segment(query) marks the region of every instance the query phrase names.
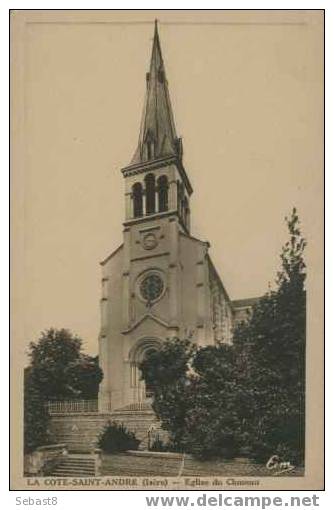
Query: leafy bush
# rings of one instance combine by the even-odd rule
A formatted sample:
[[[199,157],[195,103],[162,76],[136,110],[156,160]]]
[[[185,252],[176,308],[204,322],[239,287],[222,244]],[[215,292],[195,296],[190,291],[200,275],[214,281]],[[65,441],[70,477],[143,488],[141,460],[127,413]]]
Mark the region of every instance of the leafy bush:
[[[98,445],[104,452],[109,453],[123,452],[127,450],[137,450],[140,443],[140,440],[137,439],[134,433],[127,430],[123,423],[109,422],[105,427],[100,436],[98,441]]]
[[[158,437],[157,436],[149,447],[149,451],[162,452],[167,452],[171,451],[171,450],[168,444],[165,443]]]

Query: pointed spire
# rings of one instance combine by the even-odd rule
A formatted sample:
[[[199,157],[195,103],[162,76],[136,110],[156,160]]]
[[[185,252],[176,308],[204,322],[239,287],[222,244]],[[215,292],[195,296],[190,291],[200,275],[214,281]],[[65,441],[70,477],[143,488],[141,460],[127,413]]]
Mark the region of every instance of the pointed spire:
[[[157,20],[155,20],[153,43],[150,66],[150,70],[146,75],[147,86],[145,103],[140,131],[139,141],[137,149],[131,163],[136,164],[147,161],[173,155],[182,158],[181,144],[181,140],[177,138],[166,78],[159,37]]]

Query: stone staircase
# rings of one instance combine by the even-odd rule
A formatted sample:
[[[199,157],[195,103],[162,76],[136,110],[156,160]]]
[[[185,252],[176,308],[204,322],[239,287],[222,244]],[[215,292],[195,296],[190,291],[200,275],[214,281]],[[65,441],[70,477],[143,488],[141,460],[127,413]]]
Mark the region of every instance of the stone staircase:
[[[61,413],[52,415],[50,423],[50,431],[56,442],[65,444],[69,452],[78,454],[92,452],[97,446],[98,437],[105,426],[109,421],[113,421],[124,424],[129,430],[134,432],[136,436],[141,442],[141,448],[145,449],[147,446],[147,432],[151,424],[156,421],[155,416],[150,408],[138,410],[125,408],[109,413]]]
[[[92,477],[96,476],[95,462],[95,458],[90,455],[86,455],[69,455],[63,458],[50,472],[50,476],[59,477]]]
[[[96,413],[88,413],[78,414],[76,413],[60,414],[51,416],[50,425],[50,430],[52,435],[56,441],[66,444],[67,448],[70,453],[90,453],[96,448],[99,435],[108,420],[109,416]]]

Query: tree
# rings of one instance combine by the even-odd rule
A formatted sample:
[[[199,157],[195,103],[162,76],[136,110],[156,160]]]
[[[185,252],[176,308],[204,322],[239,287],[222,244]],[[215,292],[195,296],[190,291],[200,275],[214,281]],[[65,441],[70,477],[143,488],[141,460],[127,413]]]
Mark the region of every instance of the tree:
[[[189,391],[189,409],[186,419],[186,432],[184,437],[185,449],[199,457],[207,459],[217,457],[234,457],[243,444],[241,410],[239,403],[242,391],[236,373],[235,353],[232,346],[225,344],[219,344],[198,349],[194,357],[192,367],[194,372],[192,376]]]
[[[49,444],[50,438],[48,431],[49,418],[43,397],[32,381],[30,370],[26,368],[24,376],[24,450],[25,454],[30,453],[35,450],[39,446]]]
[[[192,387],[190,383],[191,379],[189,372],[191,361],[196,349],[189,339],[181,340],[174,338],[166,340],[162,345],[161,349],[146,357],[139,367],[146,382],[153,390],[153,409],[161,421],[162,427],[169,432],[171,443],[171,447],[183,451],[185,446],[184,441],[186,430],[186,419],[191,403],[190,395]]]
[[[147,358],[140,366],[144,379],[153,389],[153,409],[160,420],[163,428],[169,432],[170,440],[169,449],[191,453],[201,458],[225,457],[234,455],[242,443],[240,420],[238,405],[238,398],[240,389],[236,380],[234,351],[231,346],[224,344],[202,348],[197,348],[189,339],[183,340],[175,338],[163,343],[161,349]]]
[[[96,398],[99,384],[102,379],[102,372],[98,365],[98,358],[86,355],[81,352],[82,344],[82,340],[65,329],[49,329],[41,334],[41,336],[37,342],[31,342],[29,355],[30,359],[31,375],[35,386],[39,391],[45,400],[61,400],[75,398]]]
[[[305,391],[305,341],[306,299],[304,285],[306,275],[303,254],[306,243],[301,235],[297,213],[293,208],[291,218],[286,220],[290,237],[282,249],[280,270],[277,275],[277,289],[269,292],[259,300],[247,322],[242,323],[235,329],[233,345],[220,344],[197,349],[189,340],[174,339],[165,342],[160,350],[146,359],[140,366],[144,378],[153,389],[153,408],[165,429],[169,432],[173,448],[195,454],[203,458],[233,456],[243,447],[247,447],[254,458],[264,461],[274,454],[280,455],[283,459],[298,463],[303,462],[304,452]]]
[[[102,372],[99,366],[98,356],[93,357],[85,354],[81,354],[78,360],[69,365],[68,370],[69,377],[71,380],[71,386],[79,396],[80,398],[87,399],[96,399],[98,395],[99,385],[102,379]]]
[[[37,447],[47,444],[50,440],[48,429],[49,418],[47,410],[47,401],[52,400],[61,400],[75,398],[93,399],[97,397],[99,384],[102,379],[102,372],[98,365],[98,358],[89,356],[81,352],[82,340],[65,329],[56,330],[51,328],[41,334],[37,342],[31,342],[29,350],[30,365],[25,370],[24,405],[24,445],[26,453],[32,451]]]
[[[301,235],[297,213],[294,207],[290,220],[286,218],[290,238],[283,247],[281,255],[281,267],[277,275],[277,289],[267,293],[255,307],[248,323],[241,324],[234,333],[234,344],[237,355],[237,364],[239,368],[239,379],[243,378],[243,385],[248,388],[249,401],[253,409],[253,414],[247,418],[246,428],[248,429],[253,455],[261,461],[274,453],[278,454],[290,461],[302,462],[304,456],[305,390],[306,298],[304,286],[306,275],[303,254],[307,242]]]

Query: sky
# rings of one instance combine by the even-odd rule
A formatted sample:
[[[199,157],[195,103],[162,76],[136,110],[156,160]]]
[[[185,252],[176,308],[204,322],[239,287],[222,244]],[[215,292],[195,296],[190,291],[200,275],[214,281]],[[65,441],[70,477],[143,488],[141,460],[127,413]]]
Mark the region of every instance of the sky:
[[[275,280],[281,246],[288,237],[284,219],[296,205],[308,243],[307,261],[311,279],[322,259],[321,251],[316,249],[322,238],[322,161],[323,135],[322,30],[320,13],[285,11],[158,12],[93,12],[85,16],[61,11],[34,18],[26,24],[21,51],[24,140],[22,180],[18,183],[25,200],[21,228],[24,239],[19,295],[22,299],[22,348],[37,339],[41,331],[50,327],[66,327],[81,337],[87,352],[97,353],[101,275],[99,262],[121,244],[124,215],[124,183],[120,169],[129,163],[136,148],[145,93],[145,75],[148,71],[155,17],[159,18],[159,32],[178,136],[183,136],[184,164],[194,190],[190,205],[193,235],[211,243],[210,253],[232,300],[262,295]]]

